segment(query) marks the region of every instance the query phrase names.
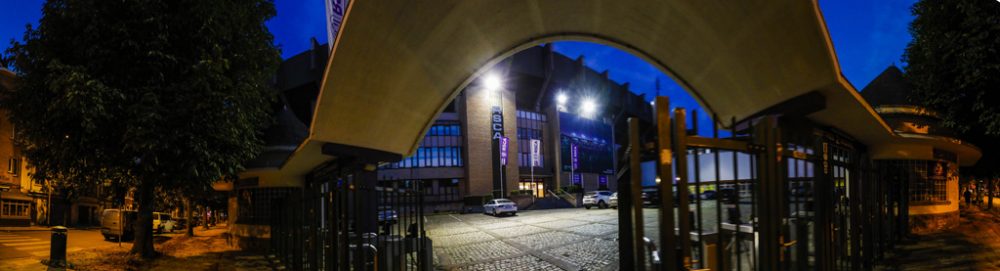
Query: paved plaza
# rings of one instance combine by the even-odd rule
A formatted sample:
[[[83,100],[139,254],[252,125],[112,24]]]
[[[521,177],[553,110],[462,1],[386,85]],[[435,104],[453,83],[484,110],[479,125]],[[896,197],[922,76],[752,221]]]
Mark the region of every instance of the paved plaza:
[[[617,231],[617,212],[613,209],[591,209],[576,208],[572,209],[541,210],[520,212],[517,216],[496,217],[480,214],[456,214],[429,216],[428,233],[433,241],[435,260],[438,266],[450,270],[617,270],[618,264]],[[649,209],[651,214],[655,214],[656,209]]]

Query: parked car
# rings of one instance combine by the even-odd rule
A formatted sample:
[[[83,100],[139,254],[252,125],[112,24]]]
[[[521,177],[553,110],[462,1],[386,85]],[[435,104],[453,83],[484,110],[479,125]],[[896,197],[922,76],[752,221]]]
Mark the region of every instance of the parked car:
[[[658,188],[644,188],[641,195],[643,204],[645,206],[659,205],[660,200],[659,192]],[[676,204],[676,198],[675,196],[675,206]]]
[[[596,206],[601,209],[607,208],[609,203],[612,192],[608,191],[592,191],[586,193],[583,198],[583,204],[586,209]]]
[[[614,208],[612,209],[617,209],[618,205],[618,193],[616,192],[609,197],[609,207]]]
[[[722,203],[731,204],[736,204],[739,200],[739,196],[737,192],[734,188],[721,188],[716,196]]]
[[[484,205],[484,213],[493,215],[498,216],[504,214],[516,215],[517,209],[516,204],[508,199],[500,198],[502,199],[497,199],[491,200]]]
[[[153,228],[156,233],[162,233],[165,231],[168,224],[170,224],[166,222],[170,221],[170,215],[166,213],[154,212],[153,215]]]
[[[706,190],[705,192],[704,190],[700,196],[701,199],[715,199],[717,195],[716,196],[717,192],[714,190]]]
[[[133,226],[137,218],[137,212],[117,209],[106,209],[102,212],[101,219],[101,232],[105,240],[109,240],[113,237],[120,240],[127,240],[133,237],[134,228]]]
[[[398,213],[394,210],[387,206],[380,206],[378,213],[378,223],[381,225],[392,225],[398,223]]]

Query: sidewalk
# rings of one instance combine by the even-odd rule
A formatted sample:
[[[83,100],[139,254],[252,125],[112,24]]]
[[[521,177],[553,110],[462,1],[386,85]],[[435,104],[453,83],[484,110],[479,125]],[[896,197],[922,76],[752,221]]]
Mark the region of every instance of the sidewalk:
[[[960,224],[955,228],[932,234],[915,236],[912,240],[908,240],[899,245],[892,255],[888,255],[878,270],[1000,270],[1000,213],[995,210],[990,211],[981,210],[977,207],[962,207]]]
[[[9,232],[30,231],[50,231],[52,227],[46,226],[23,226],[19,227],[0,227],[0,232]],[[70,230],[96,230],[100,229],[100,226],[87,226],[83,227],[66,227]]]
[[[159,235],[155,238],[155,250],[162,255],[152,260],[143,260],[128,253],[131,248],[131,244],[83,251],[67,254],[67,259],[74,266],[70,269],[49,269],[40,263],[41,259],[25,258],[0,262],[0,270],[176,270],[180,271],[217,270],[247,271],[264,270],[274,270],[265,256],[240,251],[229,243],[227,230],[225,225],[219,225],[206,230],[201,227],[195,227],[195,236],[191,237],[185,236],[183,231],[169,234]]]

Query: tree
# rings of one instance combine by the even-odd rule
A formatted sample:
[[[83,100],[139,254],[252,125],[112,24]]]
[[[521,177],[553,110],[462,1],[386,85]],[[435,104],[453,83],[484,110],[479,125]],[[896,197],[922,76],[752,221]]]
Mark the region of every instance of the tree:
[[[202,187],[241,170],[241,163],[253,157],[263,148],[260,131],[270,123],[270,105],[274,94],[268,82],[275,72],[281,57],[264,23],[276,13],[271,0],[226,1],[222,0],[48,0],[43,7],[43,15],[37,28],[28,27],[22,42],[14,42],[8,52],[15,57],[14,66],[21,78],[19,89],[0,95],[0,106],[9,111],[26,155],[36,169],[35,178],[59,177],[71,182],[91,183],[127,175],[128,184],[137,187],[139,218],[136,224],[136,237],[131,251],[147,258],[154,256],[151,227],[155,187]]]
[[[906,49],[903,61],[907,62],[906,77],[915,87],[910,99],[914,102],[935,110],[941,114],[944,126],[954,129],[962,139],[967,140],[980,147],[984,154],[977,166],[962,172],[982,178],[995,178],[1000,170],[994,166],[1000,159],[996,154],[1000,149],[997,139],[1000,135],[1000,108],[997,103],[1000,99],[1000,4],[992,0],[921,0],[913,6],[912,11],[915,17],[909,28],[913,39]]]

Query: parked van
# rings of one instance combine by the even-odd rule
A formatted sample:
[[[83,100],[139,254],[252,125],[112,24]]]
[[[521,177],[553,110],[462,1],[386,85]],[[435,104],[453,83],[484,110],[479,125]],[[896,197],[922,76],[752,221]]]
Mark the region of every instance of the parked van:
[[[153,212],[153,228],[156,233],[162,233],[166,231],[172,231],[173,226],[171,221],[171,217],[169,213]]]
[[[137,212],[117,209],[105,209],[101,216],[101,232],[105,239],[105,240],[109,240],[113,237],[123,240],[131,239],[133,236],[134,228],[134,224],[137,218]]]

